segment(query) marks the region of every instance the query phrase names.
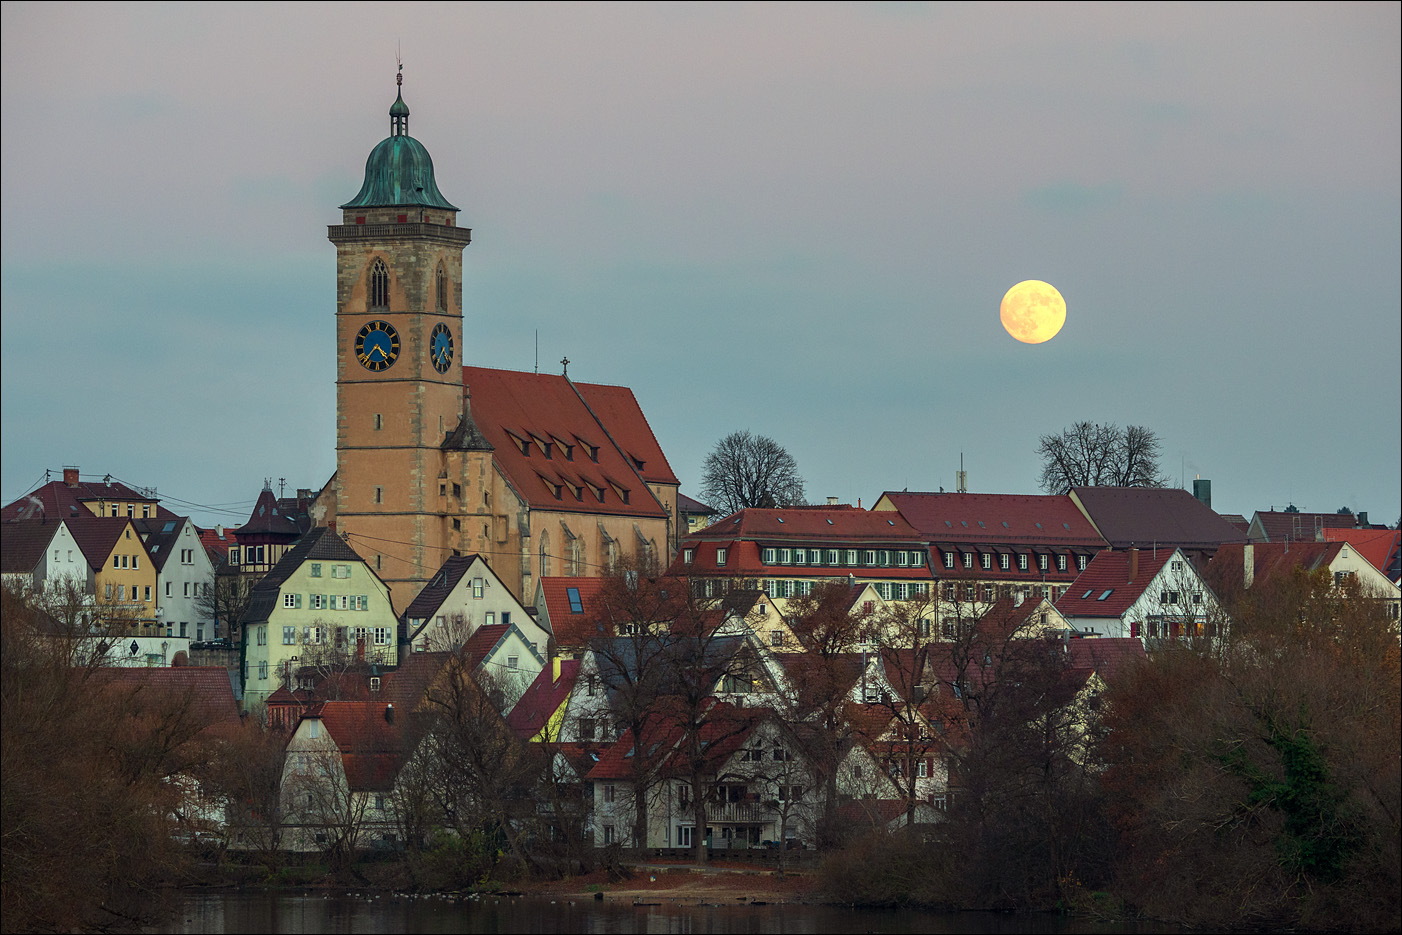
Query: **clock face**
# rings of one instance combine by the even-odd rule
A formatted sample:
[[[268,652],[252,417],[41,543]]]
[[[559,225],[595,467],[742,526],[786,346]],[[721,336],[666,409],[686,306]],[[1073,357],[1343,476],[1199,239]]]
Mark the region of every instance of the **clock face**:
[[[454,344],[450,329],[444,324],[440,323],[433,329],[430,341],[430,355],[434,368],[440,373],[446,373],[452,364]]]
[[[368,323],[359,331],[355,341],[355,350],[358,360],[366,369],[376,372],[385,370],[395,362],[400,353],[400,343],[398,333],[388,322],[376,320]]]

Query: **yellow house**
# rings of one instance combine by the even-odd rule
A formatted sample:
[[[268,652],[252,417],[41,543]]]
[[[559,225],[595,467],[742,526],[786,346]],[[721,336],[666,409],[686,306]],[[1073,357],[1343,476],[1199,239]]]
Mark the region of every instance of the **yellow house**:
[[[126,628],[134,634],[153,635],[157,622],[154,611],[157,585],[157,569],[132,521],[125,517],[85,517],[78,513],[65,520],[94,574],[94,603],[118,620],[127,619]]]
[[[309,673],[323,673],[329,669],[376,665],[390,667],[398,665],[398,624],[387,585],[337,533],[328,527],[313,527],[255,587],[242,620],[244,635],[244,693],[246,710],[262,704],[276,689]]]

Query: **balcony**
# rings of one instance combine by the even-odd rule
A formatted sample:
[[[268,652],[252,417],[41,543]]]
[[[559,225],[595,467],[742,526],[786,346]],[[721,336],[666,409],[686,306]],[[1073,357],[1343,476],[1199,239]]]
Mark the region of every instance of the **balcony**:
[[[467,246],[471,241],[471,228],[451,227],[445,225],[416,222],[387,224],[356,224],[328,225],[328,238],[336,244],[360,241],[375,241],[404,239],[433,240],[456,245]]]

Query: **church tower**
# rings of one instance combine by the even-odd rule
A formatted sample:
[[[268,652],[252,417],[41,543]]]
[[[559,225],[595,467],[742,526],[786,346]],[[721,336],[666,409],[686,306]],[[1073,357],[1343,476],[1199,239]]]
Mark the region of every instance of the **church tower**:
[[[464,407],[462,368],[462,251],[471,241],[471,230],[457,226],[457,208],[445,199],[436,185],[431,157],[423,145],[408,134],[409,110],[400,92],[389,111],[391,133],[368,156],[362,190],[344,206],[342,224],[328,226],[337,255],[336,352],[337,469],[335,487],[337,525],[391,589],[395,610],[402,610],[449,553],[443,490],[447,484],[445,442],[461,426]]]

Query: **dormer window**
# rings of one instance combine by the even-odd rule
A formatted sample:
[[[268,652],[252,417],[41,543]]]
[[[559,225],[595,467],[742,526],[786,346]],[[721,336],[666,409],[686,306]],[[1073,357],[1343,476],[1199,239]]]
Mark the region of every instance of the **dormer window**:
[[[716,551],[716,562],[717,566],[724,566],[727,560],[728,552],[728,548],[718,548]]]
[[[383,260],[377,258],[372,265],[369,280],[369,304],[371,308],[386,308],[389,304],[389,275],[387,267]]]
[[[981,553],[981,566],[983,570],[991,570],[991,555],[987,553]]]
[[[1024,571],[1028,570],[1028,556],[1025,554],[1018,554],[1018,568],[1020,571]]]
[[[1058,571],[1067,571],[1067,557],[1063,554],[1057,555],[1057,567]]]
[[[1008,570],[1010,566],[1009,556],[1006,554],[1000,554],[999,558],[1000,570]]]

